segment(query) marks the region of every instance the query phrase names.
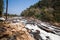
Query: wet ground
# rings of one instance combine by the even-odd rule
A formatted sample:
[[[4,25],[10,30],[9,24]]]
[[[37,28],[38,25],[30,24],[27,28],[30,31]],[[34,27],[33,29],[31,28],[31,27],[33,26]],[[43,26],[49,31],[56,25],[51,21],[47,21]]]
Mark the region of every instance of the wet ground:
[[[16,17],[12,18],[9,18],[8,21],[9,22],[17,23],[22,22],[25,26],[27,30],[29,30],[30,35],[32,36],[37,40],[60,40],[60,28],[58,27],[56,27],[48,23],[40,21],[36,21],[32,20],[29,21],[21,17]]]

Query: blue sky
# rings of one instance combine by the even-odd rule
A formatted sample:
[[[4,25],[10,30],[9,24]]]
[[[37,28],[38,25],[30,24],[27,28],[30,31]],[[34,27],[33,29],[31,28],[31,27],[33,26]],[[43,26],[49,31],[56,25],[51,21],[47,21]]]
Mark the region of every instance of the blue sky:
[[[27,8],[28,8],[32,5],[39,1],[40,0],[8,0],[9,4],[8,2],[8,13],[13,14],[17,14],[18,15],[24,10]],[[6,5],[6,0],[4,0],[4,9],[5,7],[4,11],[5,13]]]

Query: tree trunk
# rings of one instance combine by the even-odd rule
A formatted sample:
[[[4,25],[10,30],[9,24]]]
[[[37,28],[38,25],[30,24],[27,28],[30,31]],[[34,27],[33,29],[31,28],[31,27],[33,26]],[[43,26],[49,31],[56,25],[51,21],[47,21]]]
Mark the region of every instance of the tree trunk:
[[[8,9],[8,0],[6,0],[6,19],[7,21],[7,17]]]
[[[0,17],[2,17],[2,11],[0,11]]]

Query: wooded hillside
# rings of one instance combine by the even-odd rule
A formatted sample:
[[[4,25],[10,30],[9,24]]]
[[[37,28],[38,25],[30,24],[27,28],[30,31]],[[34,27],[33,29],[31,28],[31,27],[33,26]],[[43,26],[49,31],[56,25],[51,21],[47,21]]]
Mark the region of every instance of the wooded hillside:
[[[42,0],[36,3],[37,4],[32,5],[21,13],[21,16],[27,17],[31,17],[39,19],[43,21],[49,21],[56,22],[60,22],[60,0]]]

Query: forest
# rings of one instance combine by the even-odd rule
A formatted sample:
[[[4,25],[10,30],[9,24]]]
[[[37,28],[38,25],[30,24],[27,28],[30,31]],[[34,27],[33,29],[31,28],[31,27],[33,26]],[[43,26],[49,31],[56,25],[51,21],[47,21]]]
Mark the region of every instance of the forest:
[[[32,5],[21,13],[21,16],[27,17],[31,17],[36,18],[43,21],[46,21],[51,22],[49,21],[54,22],[60,22],[60,0],[42,0],[36,3],[37,4]]]

